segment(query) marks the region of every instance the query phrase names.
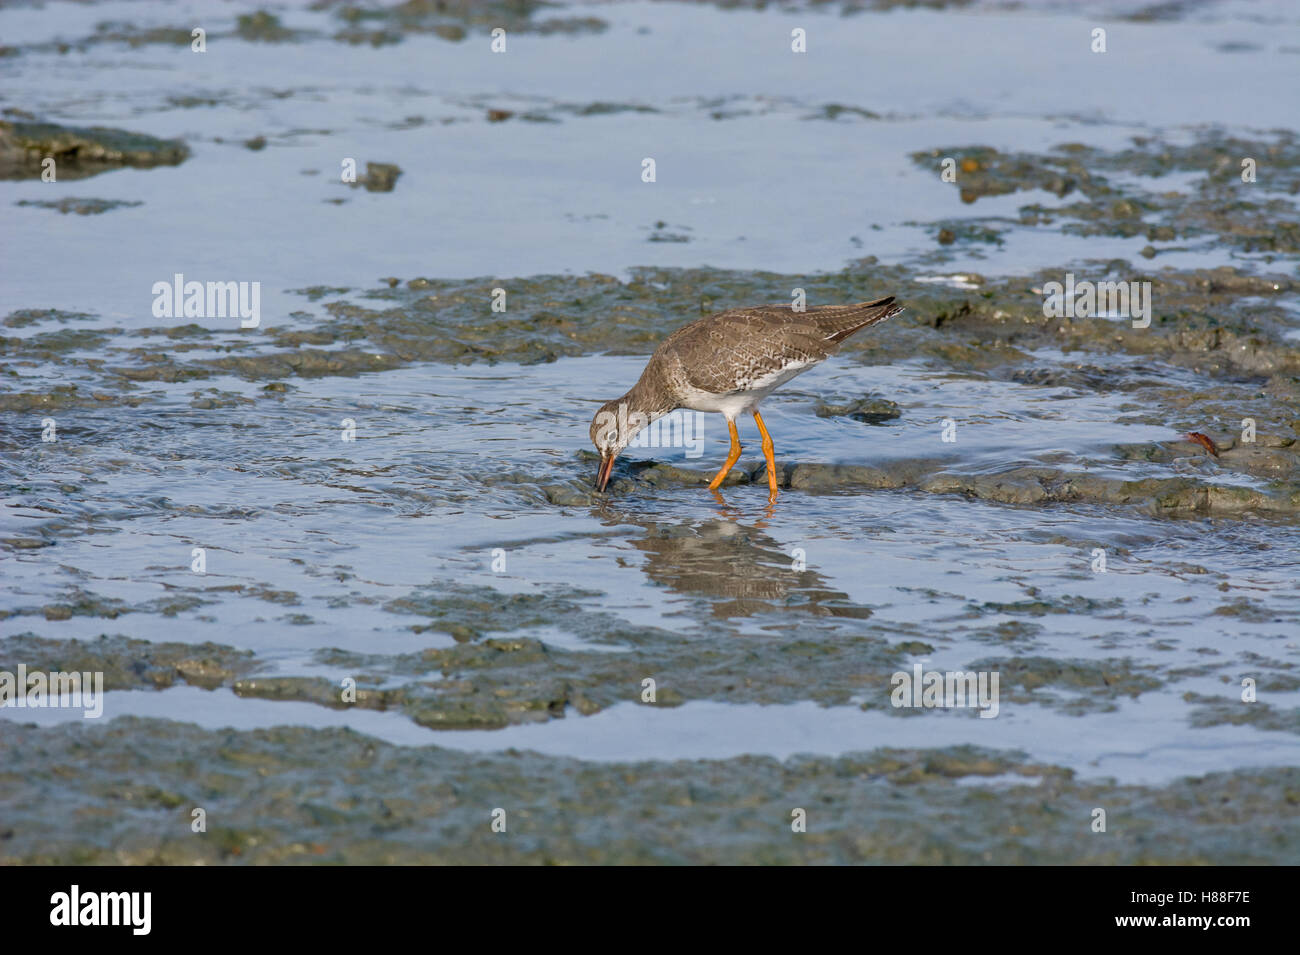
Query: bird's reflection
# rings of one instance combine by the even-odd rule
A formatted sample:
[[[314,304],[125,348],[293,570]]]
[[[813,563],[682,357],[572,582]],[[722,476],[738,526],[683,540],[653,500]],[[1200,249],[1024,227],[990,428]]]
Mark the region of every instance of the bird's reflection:
[[[760,519],[747,524],[736,506],[720,499],[718,520],[680,523],[633,521],[644,526],[645,536],[631,543],[648,557],[643,568],[650,579],[678,593],[725,599],[713,601],[712,612],[715,617],[731,617],[785,610],[822,615],[867,617],[871,611],[852,602],[846,593],[830,588],[825,577],[811,566],[807,555],[797,548],[786,549],[764,531],[773,514],[770,504]]]

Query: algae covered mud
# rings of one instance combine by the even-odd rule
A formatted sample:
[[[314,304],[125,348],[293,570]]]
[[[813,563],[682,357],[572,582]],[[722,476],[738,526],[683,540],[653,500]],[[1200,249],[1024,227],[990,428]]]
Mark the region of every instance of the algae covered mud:
[[[4,598],[0,615],[0,862],[477,862],[1294,863],[1300,860],[1300,108],[1300,13],[1287,3],[1063,4],[456,4],[241,4],[208,13],[112,1],[0,6],[0,155]],[[618,460],[607,494],[595,494],[587,426],[600,403],[627,390],[658,342],[689,318],[792,296],[815,306],[897,295],[909,308],[767,399],[782,493],[770,507],[756,433],[718,501],[704,488],[729,447],[720,416],[679,414]]]

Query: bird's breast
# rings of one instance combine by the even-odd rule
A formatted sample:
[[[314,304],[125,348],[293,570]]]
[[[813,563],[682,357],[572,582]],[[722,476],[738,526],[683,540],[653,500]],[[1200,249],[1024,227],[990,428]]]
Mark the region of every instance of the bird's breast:
[[[707,388],[685,382],[679,383],[677,390],[681,406],[692,410],[722,413],[731,419],[755,406],[772,391],[813,365],[815,361],[796,359],[766,370],[738,369],[733,375],[713,376],[717,384]]]

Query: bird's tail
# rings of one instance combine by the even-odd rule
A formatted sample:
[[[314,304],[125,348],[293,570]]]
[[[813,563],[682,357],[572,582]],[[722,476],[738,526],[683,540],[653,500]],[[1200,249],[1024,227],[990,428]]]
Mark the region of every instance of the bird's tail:
[[[875,301],[842,306],[827,306],[817,310],[818,323],[828,334],[828,340],[839,343],[860,330],[878,324],[903,311],[905,306],[895,304],[895,296],[890,296]]]

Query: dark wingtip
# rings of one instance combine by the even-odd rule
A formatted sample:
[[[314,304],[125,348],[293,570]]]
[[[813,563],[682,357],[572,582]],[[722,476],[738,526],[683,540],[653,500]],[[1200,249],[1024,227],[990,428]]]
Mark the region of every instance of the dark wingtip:
[[[873,312],[870,317],[856,325],[841,330],[829,336],[829,340],[836,342],[842,342],[850,336],[861,330],[880,323],[905,310],[905,306],[895,304],[895,295],[863,304],[863,310],[869,309]]]
[[[882,321],[898,314],[906,310],[906,306],[901,304],[895,304],[896,300],[896,296],[889,296],[872,304],[878,306],[882,306],[885,310],[880,319]]]

